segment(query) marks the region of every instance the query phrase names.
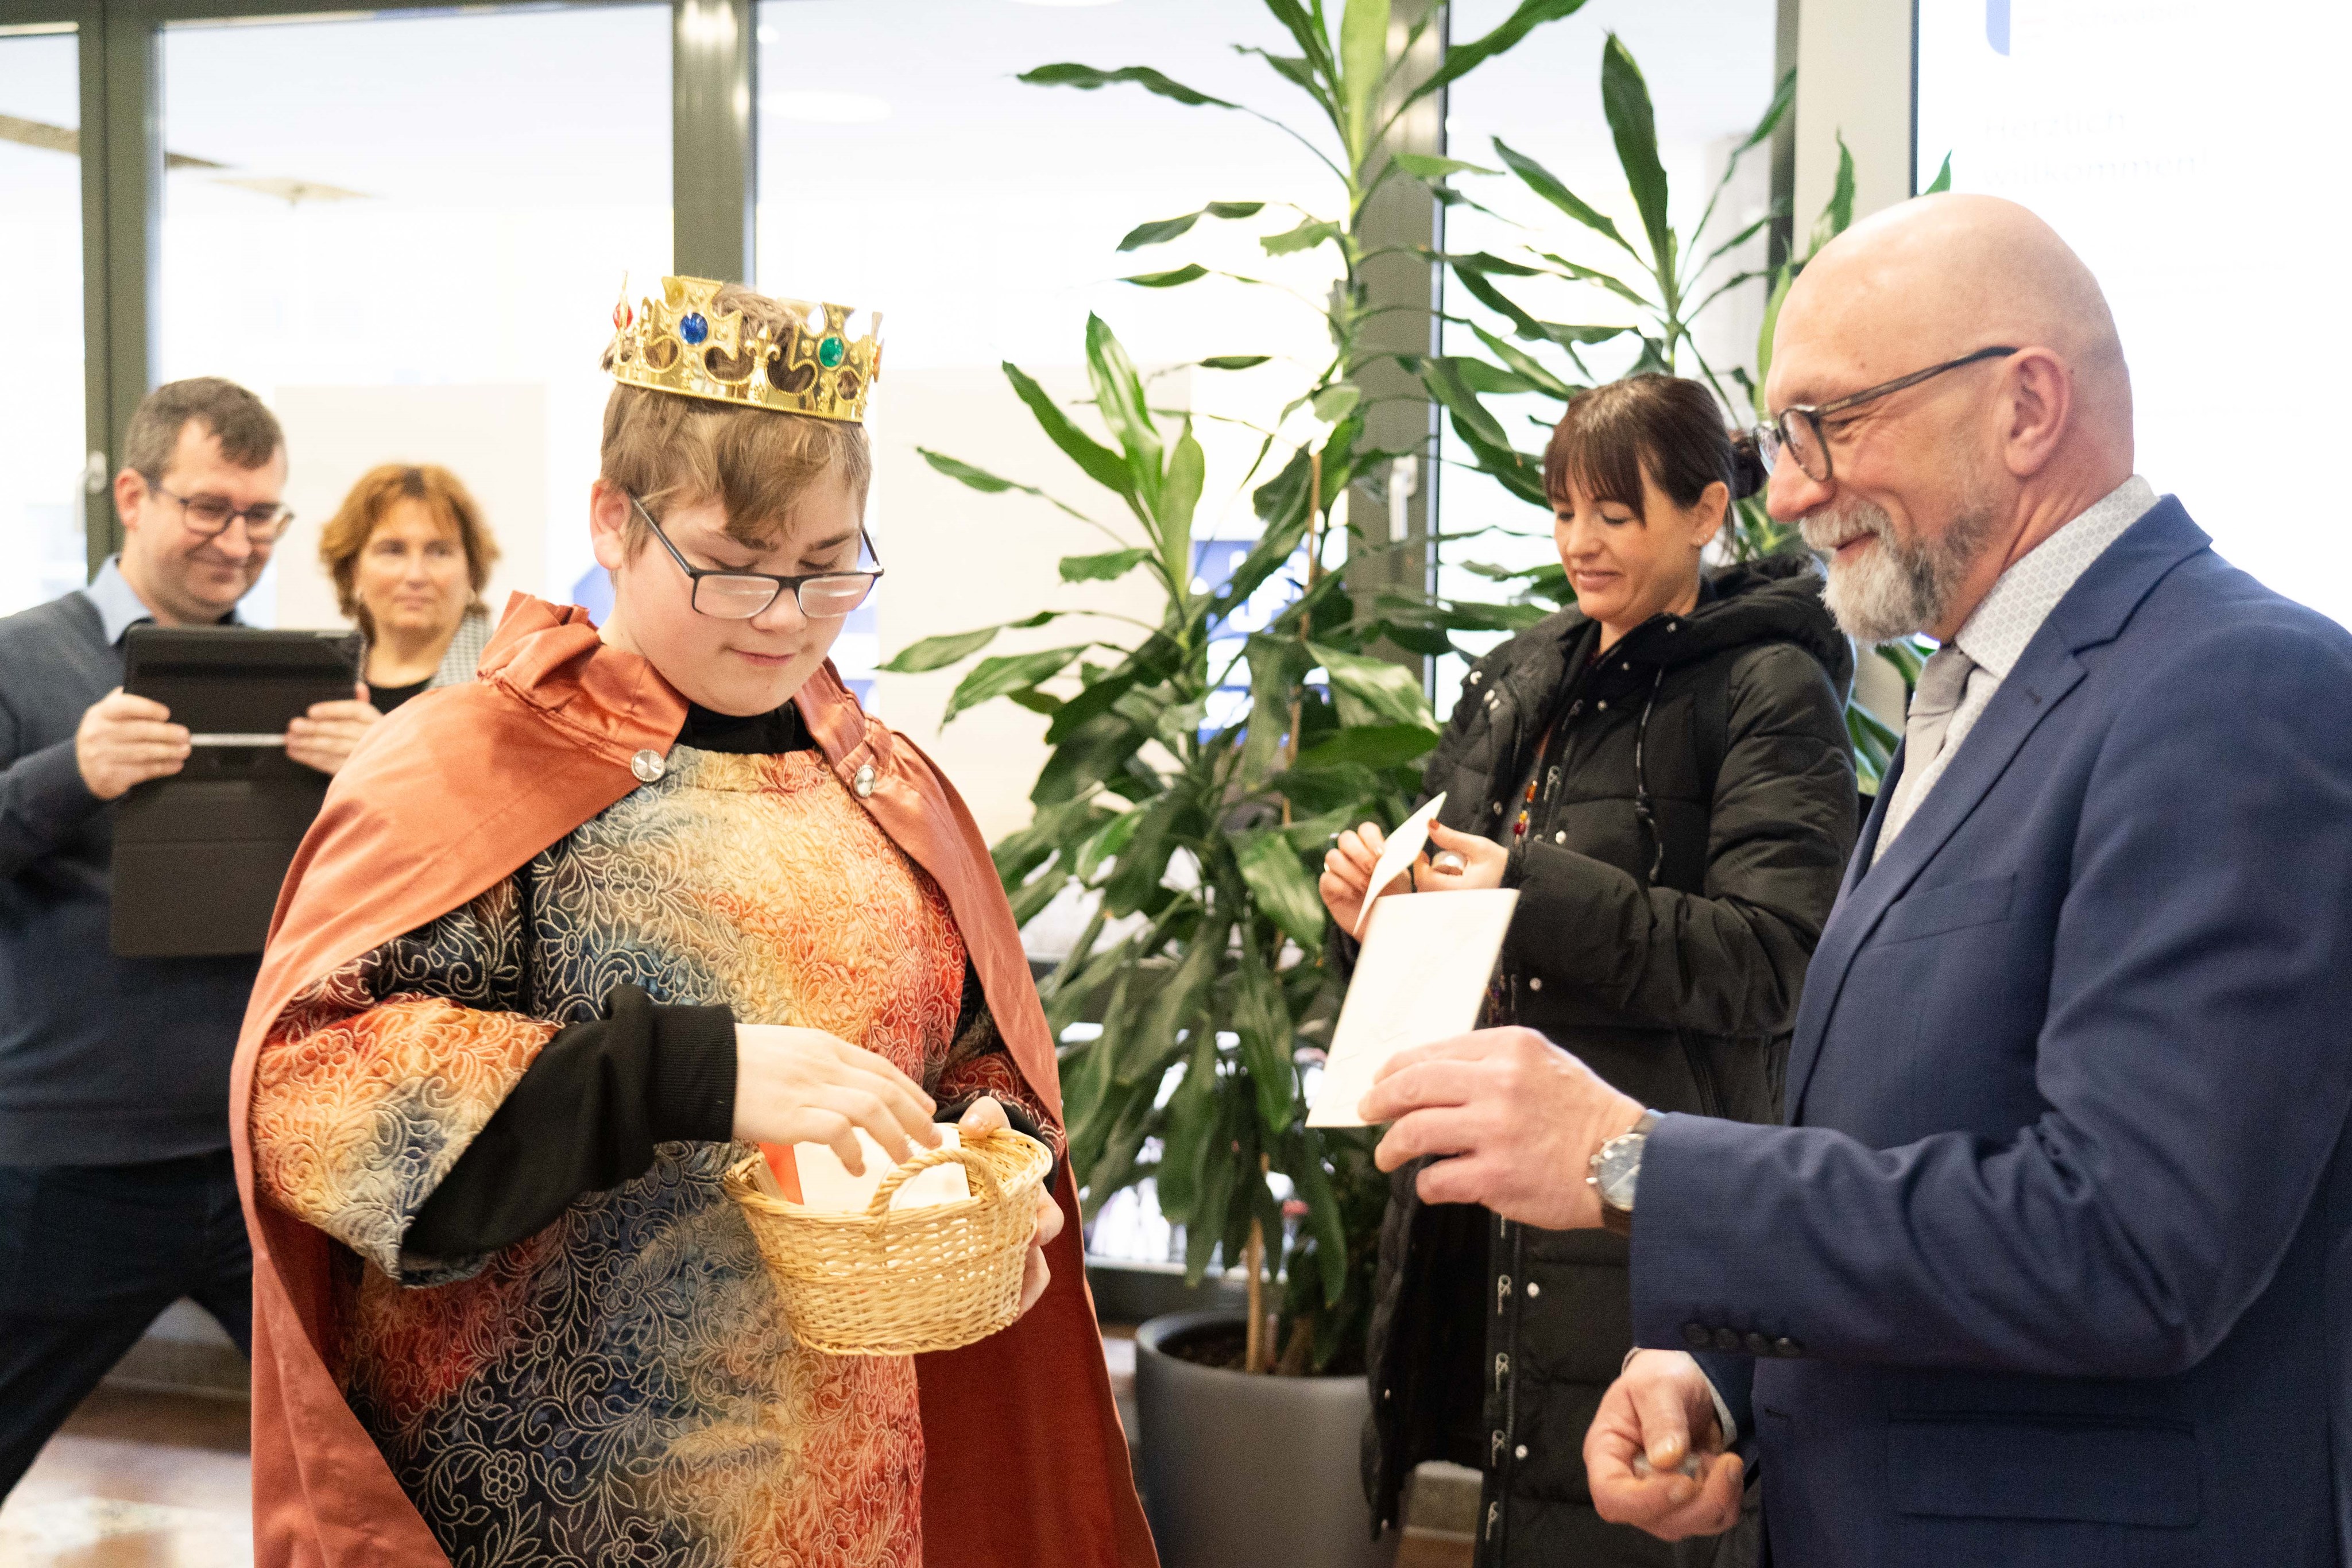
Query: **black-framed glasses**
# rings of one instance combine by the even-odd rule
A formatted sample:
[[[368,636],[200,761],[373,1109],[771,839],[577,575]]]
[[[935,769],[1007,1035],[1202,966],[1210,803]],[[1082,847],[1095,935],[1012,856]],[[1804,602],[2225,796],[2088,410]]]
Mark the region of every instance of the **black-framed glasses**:
[[[872,570],[782,576],[693,567],[667,537],[656,518],[633,493],[629,501],[689,580],[691,606],[698,612],[721,619],[750,620],[767,611],[787,589],[793,593],[801,613],[810,621],[845,618],[865,601],[883,571],[869,537],[861,523],[860,540],[865,550],[877,563]]]
[[[1768,471],[1777,465],[1781,452],[1786,451],[1808,477],[1824,483],[1832,477],[1832,465],[1822,423],[1823,419],[1906,389],[1953,370],[1989,360],[2007,357],[2021,350],[2014,346],[1991,346],[1821,405],[1792,405],[1751,432]]]
[[[227,499],[215,496],[182,497],[165,488],[158,480],[147,479],[150,489],[182,507],[184,525],[198,536],[210,538],[221,535],[235,520],[244,519],[247,538],[255,545],[268,546],[286,531],[294,518],[291,510],[278,503],[264,503],[243,508],[234,507]]]

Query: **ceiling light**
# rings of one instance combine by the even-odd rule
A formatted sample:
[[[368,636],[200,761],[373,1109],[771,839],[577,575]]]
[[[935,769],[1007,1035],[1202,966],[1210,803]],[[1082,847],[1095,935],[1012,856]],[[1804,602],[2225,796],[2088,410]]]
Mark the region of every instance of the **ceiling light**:
[[[872,123],[888,119],[892,109],[887,100],[869,94],[816,90],[788,90],[764,93],[760,100],[762,112],[781,119],[804,122],[835,124]]]

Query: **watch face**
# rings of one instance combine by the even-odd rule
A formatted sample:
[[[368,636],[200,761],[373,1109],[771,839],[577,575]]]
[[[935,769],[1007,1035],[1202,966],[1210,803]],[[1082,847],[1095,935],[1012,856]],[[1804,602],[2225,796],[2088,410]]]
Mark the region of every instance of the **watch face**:
[[[1644,1139],[1630,1134],[1611,1140],[1601,1151],[1597,1171],[1598,1189],[1604,1202],[1613,1207],[1629,1211],[1633,1209]]]

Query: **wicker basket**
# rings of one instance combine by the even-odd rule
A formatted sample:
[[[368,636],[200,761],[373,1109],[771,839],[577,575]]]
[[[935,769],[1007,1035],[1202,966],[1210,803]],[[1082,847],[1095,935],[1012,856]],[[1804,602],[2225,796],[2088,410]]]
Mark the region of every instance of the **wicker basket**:
[[[887,1175],[863,1214],[814,1210],[761,1189],[756,1155],[730,1168],[722,1184],[742,1210],[782,1299],[792,1334],[807,1348],[835,1355],[908,1355],[959,1348],[1004,1329],[1018,1316],[1026,1251],[1035,1228],[1035,1196],[1052,1163],[1049,1150],[1025,1135],[1005,1129],[955,1146],[922,1151]],[[892,1212],[889,1206],[899,1186],[919,1171],[950,1162],[964,1165],[972,1197]]]

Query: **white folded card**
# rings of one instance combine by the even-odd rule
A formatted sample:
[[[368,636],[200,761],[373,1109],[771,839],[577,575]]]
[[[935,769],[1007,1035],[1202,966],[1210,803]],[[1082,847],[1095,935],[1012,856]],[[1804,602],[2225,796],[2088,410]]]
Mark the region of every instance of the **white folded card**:
[[[860,1213],[866,1210],[882,1181],[896,1166],[876,1140],[861,1129],[854,1129],[864,1158],[865,1175],[852,1176],[828,1145],[805,1143],[791,1145],[803,1205],[810,1209]],[[950,1202],[971,1196],[967,1174],[962,1165],[950,1162],[922,1170],[897,1189],[889,1207],[895,1211]],[[945,1124],[939,1127],[945,1146],[960,1146],[960,1132],[954,1124]]]
[[[1399,824],[1394,832],[1387,836],[1369,882],[1367,895],[1351,935],[1362,938],[1371,912],[1387,885],[1407,871],[1424,849],[1430,835],[1430,826],[1446,800],[1445,792],[1441,791]]]
[[[1379,900],[1339,1018],[1307,1124],[1320,1127],[1365,1125],[1356,1108],[1381,1065],[1400,1051],[1467,1032],[1474,1028],[1519,894],[1514,889],[1399,894]]]

